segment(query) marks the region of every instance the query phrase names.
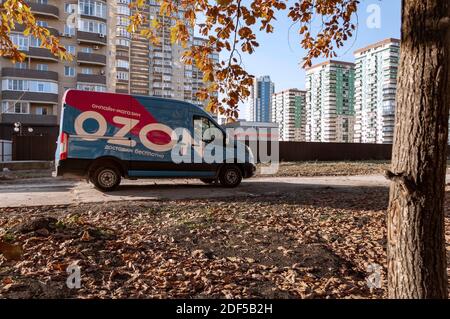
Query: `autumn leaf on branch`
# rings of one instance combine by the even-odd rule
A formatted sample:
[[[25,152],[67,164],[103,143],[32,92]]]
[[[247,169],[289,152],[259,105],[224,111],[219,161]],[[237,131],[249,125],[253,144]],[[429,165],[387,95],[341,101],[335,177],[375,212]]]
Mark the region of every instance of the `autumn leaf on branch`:
[[[1,21],[0,30],[0,56],[8,57],[14,62],[20,62],[24,61],[26,54],[20,51],[11,39],[10,34],[16,30],[16,24],[22,25],[24,28],[23,34],[26,36],[31,36],[40,41],[41,47],[49,50],[54,55],[60,59],[65,60],[72,60],[72,57],[60,43],[58,38],[50,34],[50,32],[47,28],[39,26],[36,22],[36,19],[29,6],[24,0],[5,0],[0,6]]]
[[[158,31],[170,22],[171,42],[186,47],[194,27],[207,40],[202,44],[186,48],[182,55],[182,61],[186,64],[195,65],[204,75],[203,80],[207,87],[196,94],[200,100],[208,100],[207,110],[213,112],[218,111],[232,121],[238,117],[238,103],[250,97],[250,88],[253,84],[253,77],[242,66],[242,54],[252,54],[259,46],[255,30],[259,30],[268,33],[274,32],[273,22],[276,18],[276,14],[287,9],[287,1],[279,0],[255,0],[251,1],[233,0],[202,0],[198,1],[188,0],[175,1],[171,0],[156,0],[160,7],[159,17],[148,24],[144,12],[145,1],[136,0],[131,2],[130,7],[133,11],[129,28],[130,32],[137,30],[155,44],[159,42]],[[287,16],[295,23],[300,23],[299,32],[301,46],[308,51],[304,61],[304,66],[310,66],[314,58],[321,57],[331,58],[337,55],[335,49],[340,47],[352,34],[356,27],[351,21],[356,12],[359,0],[303,0],[295,2],[287,11]],[[322,29],[314,35],[311,29],[311,21],[318,16],[322,22]],[[210,57],[215,51],[224,58],[217,63]]]
[[[312,59],[320,57],[332,58],[337,56],[335,48],[339,49],[343,46],[345,41],[352,37],[356,26],[352,21],[352,17],[356,14],[359,0],[325,0],[319,1],[306,0],[295,3],[290,9],[288,16],[295,22],[300,22],[299,32],[301,39],[301,46],[308,52],[304,60],[304,67],[308,67],[312,65]],[[322,29],[314,36],[312,32],[311,23],[314,16],[318,16],[322,22]]]

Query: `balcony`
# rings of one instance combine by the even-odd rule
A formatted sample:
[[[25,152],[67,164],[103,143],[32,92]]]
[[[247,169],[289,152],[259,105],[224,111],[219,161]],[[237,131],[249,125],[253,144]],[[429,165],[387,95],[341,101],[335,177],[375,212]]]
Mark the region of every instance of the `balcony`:
[[[107,39],[106,35],[102,35],[97,33],[85,32],[81,31],[77,31],[77,38],[78,42],[83,43],[88,43],[92,44],[103,45],[103,46],[107,45]]]
[[[59,61],[57,57],[51,53],[48,49],[42,48],[31,47],[30,46],[29,51],[24,51],[24,53],[26,53],[28,58],[48,61],[57,62]]]
[[[49,126],[58,124],[57,116],[53,115],[45,115],[25,114],[2,113],[0,115],[0,123],[11,124],[19,122],[25,125],[44,125]]]
[[[53,27],[49,26],[47,27],[45,27],[49,30],[50,34],[56,37],[59,37],[59,31]],[[25,26],[20,24],[17,24],[15,27],[15,31],[22,32],[25,30]]]
[[[59,11],[58,7],[54,6],[54,5],[38,3],[34,2],[28,2],[31,8],[31,11],[37,16],[42,16],[52,18],[59,19]]]
[[[116,45],[116,50],[121,52],[120,55],[121,56],[128,56],[129,50],[130,52],[130,48],[127,46],[121,45],[117,44],[119,45]],[[126,52],[127,54],[123,54],[123,52]]]
[[[82,13],[80,15],[82,19],[95,20],[105,22],[107,21],[107,18],[105,17],[100,17],[92,15],[89,15]]]
[[[58,94],[48,93],[30,92],[24,91],[26,92],[20,91],[2,91],[1,96],[2,100],[25,101],[36,103],[54,104],[58,104]]]
[[[1,72],[2,77],[14,77],[18,78],[37,79],[47,80],[58,81],[58,74],[57,72],[49,71],[44,71],[29,69],[4,68],[3,68]]]
[[[78,82],[87,83],[101,84],[106,85],[106,76],[102,75],[88,74],[78,74],[77,76],[77,80]]]
[[[80,64],[91,64],[95,65],[106,66],[106,61],[107,59],[105,55],[99,54],[90,53],[78,52],[77,57],[77,62]]]

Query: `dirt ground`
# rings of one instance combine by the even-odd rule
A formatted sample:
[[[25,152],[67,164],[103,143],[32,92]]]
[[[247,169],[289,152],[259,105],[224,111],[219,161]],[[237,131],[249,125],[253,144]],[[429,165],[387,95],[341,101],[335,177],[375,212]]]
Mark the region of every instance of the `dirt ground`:
[[[357,162],[286,162],[280,163],[279,172],[274,176],[283,177],[305,177],[328,176],[343,176],[366,175],[372,175],[383,174],[384,171],[390,167],[390,162],[382,161],[361,161]]]
[[[0,182],[5,181],[11,181],[23,179],[42,178],[52,177],[53,170],[47,169],[43,170],[34,170],[14,171],[10,171],[6,172],[0,171]]]
[[[0,209],[0,236],[12,247],[10,261],[0,255],[0,297],[5,298],[326,298],[386,298],[386,233],[385,214],[388,198],[388,189],[383,187],[359,187],[351,189],[340,188],[306,189],[301,193],[292,195],[282,194],[263,197],[231,198],[216,200],[165,201],[155,202],[129,202],[15,209]],[[68,289],[66,268],[74,263],[81,267],[81,289]],[[368,288],[367,279],[375,265],[380,265],[380,288]],[[450,217],[448,201],[446,225],[447,229],[447,242],[450,249]],[[46,217],[37,223],[25,223],[32,218]]]

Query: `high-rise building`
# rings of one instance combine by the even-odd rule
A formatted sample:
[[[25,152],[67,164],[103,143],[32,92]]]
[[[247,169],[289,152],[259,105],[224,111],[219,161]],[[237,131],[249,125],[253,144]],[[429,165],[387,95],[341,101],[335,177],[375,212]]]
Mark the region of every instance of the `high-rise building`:
[[[149,1],[143,9],[147,13],[150,21],[157,18],[165,25],[158,34],[161,38],[160,45],[151,45],[147,39],[138,33],[130,34],[127,30],[131,13],[129,6],[130,0],[67,0],[63,1],[51,0],[44,1],[34,0],[29,2],[33,13],[37,16],[37,23],[48,28],[52,34],[58,36],[61,42],[74,57],[72,62],[60,61],[47,50],[40,47],[39,41],[31,36],[24,36],[20,24],[11,34],[12,41],[28,56],[25,62],[13,64],[7,57],[0,58],[0,69],[2,80],[1,90],[0,127],[0,139],[11,140],[14,124],[19,123],[24,127],[32,127],[35,134],[47,135],[52,139],[56,139],[58,128],[61,100],[66,89],[75,88],[82,90],[103,91],[131,94],[156,96],[184,100],[201,105],[195,94],[203,86],[202,75],[194,66],[185,66],[181,61],[182,48],[178,45],[172,45],[170,39],[170,19],[159,16],[159,5],[153,0]],[[191,44],[203,40],[192,37]],[[218,55],[212,55],[213,59],[218,60]]]
[[[263,76],[254,79],[254,83],[251,89],[251,94],[249,100],[250,117],[250,121],[257,122],[271,122],[271,100],[274,93],[275,87],[269,76]]]
[[[110,67],[115,74],[113,86],[113,91],[119,93],[145,95],[151,95],[151,81],[150,77],[152,65],[149,41],[138,32],[134,33],[130,33],[126,30],[130,22],[129,16],[133,14],[129,7],[130,0],[112,0],[111,3],[111,14],[115,28],[111,33],[111,51],[115,61]],[[147,3],[142,9],[145,14],[150,15],[150,8]],[[143,28],[148,27],[148,22],[141,27]]]
[[[396,39],[387,39],[356,51],[355,50],[356,66],[355,93],[355,114],[356,112],[354,141],[358,143],[383,143],[392,144],[393,140],[395,115],[397,79],[397,73],[399,62],[400,40]]]
[[[200,106],[204,106],[206,101],[199,100],[196,94],[198,92],[205,87],[205,83],[203,81],[204,74],[198,68],[195,64],[191,65],[184,65],[185,74],[184,79],[184,100]],[[194,46],[199,46],[204,44],[206,40],[198,37],[194,37],[192,44]],[[210,57],[216,64],[219,63],[219,54],[215,52],[210,55]],[[219,95],[217,93],[213,93],[213,96],[217,97]]]
[[[1,90],[0,139],[10,139],[13,132],[13,123],[19,123],[24,127],[31,127],[35,134],[46,135],[55,138],[57,131],[60,102],[66,89],[75,88],[86,90],[106,91],[112,89],[106,84],[112,82],[107,67],[110,63],[110,57],[108,47],[110,26],[110,19],[107,1],[94,0],[64,1],[52,0],[42,1],[29,1],[32,12],[36,15],[38,24],[48,28],[52,34],[59,37],[61,42],[74,57],[73,62],[61,62],[47,50],[40,47],[40,41],[31,36],[26,36],[22,33],[23,27],[18,24],[11,34],[11,38],[15,45],[23,52],[27,54],[25,62],[13,64],[7,57],[0,58],[0,65],[2,81]],[[76,8],[79,12],[78,19],[74,14]]]
[[[354,112],[354,95],[355,65],[352,63],[336,61],[331,60],[326,62],[315,65],[306,70],[306,133],[306,141],[311,142],[353,142]]]
[[[290,89],[277,93],[273,94],[272,98],[271,117],[272,122],[278,123],[279,127],[280,141],[305,141],[305,113],[306,91],[302,91],[298,89]]]
[[[204,102],[198,100],[196,93],[204,86],[203,75],[195,66],[182,64],[181,60],[183,49],[180,45],[175,45],[171,43],[170,29],[174,21],[159,14],[159,4],[155,0],[151,0],[146,3],[142,10],[148,17],[148,24],[156,18],[163,27],[157,32],[160,39],[159,45],[154,45],[138,32],[131,34],[126,31],[129,21],[129,16],[134,13],[128,7],[130,0],[116,0],[114,7],[116,27],[115,32],[115,49],[117,77],[115,92],[144,95],[149,95],[188,101],[203,106]],[[191,30],[192,39],[188,45],[198,45],[206,40],[192,36],[195,32]],[[210,56],[217,62],[219,58],[217,53]],[[142,25],[143,29],[149,25]]]

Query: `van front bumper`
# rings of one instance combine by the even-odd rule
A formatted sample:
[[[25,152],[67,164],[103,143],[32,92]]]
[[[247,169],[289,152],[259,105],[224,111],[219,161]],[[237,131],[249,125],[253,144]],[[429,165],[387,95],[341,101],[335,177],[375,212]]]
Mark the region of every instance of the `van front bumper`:
[[[243,173],[245,174],[244,177],[246,178],[250,178],[255,176],[256,174],[256,165],[251,163],[247,163],[244,168],[245,172]]]

